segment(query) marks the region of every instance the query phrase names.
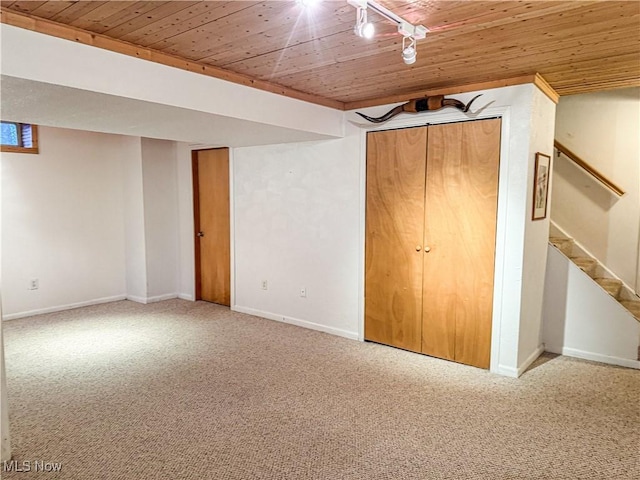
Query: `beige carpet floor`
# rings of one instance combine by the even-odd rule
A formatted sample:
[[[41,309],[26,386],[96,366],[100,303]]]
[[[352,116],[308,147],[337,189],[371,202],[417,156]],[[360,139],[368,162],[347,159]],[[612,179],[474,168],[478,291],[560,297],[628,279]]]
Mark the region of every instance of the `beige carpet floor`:
[[[4,479],[337,479],[640,479],[640,372],[545,354],[519,379],[502,378],[482,370],[374,344],[362,343],[234,312],[213,304],[173,300],[145,306],[126,301],[5,322],[5,342],[14,460],[31,462],[32,472],[2,474]],[[59,473],[33,472],[34,461],[62,463]]]

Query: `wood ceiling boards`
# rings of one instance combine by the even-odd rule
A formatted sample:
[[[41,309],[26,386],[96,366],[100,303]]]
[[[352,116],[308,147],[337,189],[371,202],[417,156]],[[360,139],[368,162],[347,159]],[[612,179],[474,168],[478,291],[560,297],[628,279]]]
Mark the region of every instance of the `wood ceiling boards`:
[[[368,15],[376,24],[376,36],[371,41],[354,36],[355,9],[344,1],[326,0],[307,12],[294,1],[274,1],[147,1],[2,1],[2,21],[142,57],[337,108],[352,108],[388,102],[390,98],[405,99],[415,95],[540,73],[557,93],[563,95],[640,85],[640,1],[452,1],[430,0],[398,1],[380,0],[381,4],[416,24],[422,24],[431,29],[425,40],[419,40],[417,63],[408,67],[401,60],[401,38],[394,25],[373,13]],[[68,30],[36,19],[43,19],[72,27]],[[84,37],[75,28],[98,34]],[[144,48],[135,50],[129,44]]]

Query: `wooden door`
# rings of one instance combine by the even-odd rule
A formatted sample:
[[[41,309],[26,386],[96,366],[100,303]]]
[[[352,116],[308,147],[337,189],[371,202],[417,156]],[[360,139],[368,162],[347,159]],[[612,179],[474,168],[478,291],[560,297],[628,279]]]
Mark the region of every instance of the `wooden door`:
[[[229,157],[228,148],[193,151],[194,194],[196,242],[195,246],[196,256],[196,299],[198,299],[230,306],[230,223],[229,200]]]
[[[367,175],[365,253],[365,339],[417,352],[421,350],[422,278],[423,258],[422,250],[424,209],[425,163],[427,127],[375,132],[367,134]]]
[[[430,126],[427,159],[425,213],[422,348],[423,353],[483,368],[489,368],[491,337],[496,224],[501,120],[496,119]]]

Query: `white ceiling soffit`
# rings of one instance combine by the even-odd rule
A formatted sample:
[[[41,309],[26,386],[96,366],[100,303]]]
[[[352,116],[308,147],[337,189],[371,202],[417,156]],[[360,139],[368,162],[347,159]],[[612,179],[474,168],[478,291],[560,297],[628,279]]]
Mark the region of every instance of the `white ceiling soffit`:
[[[239,147],[322,140],[336,137],[281,127],[182,108],[67,87],[2,75],[0,80],[1,110],[2,120],[98,132],[171,140],[211,146]]]

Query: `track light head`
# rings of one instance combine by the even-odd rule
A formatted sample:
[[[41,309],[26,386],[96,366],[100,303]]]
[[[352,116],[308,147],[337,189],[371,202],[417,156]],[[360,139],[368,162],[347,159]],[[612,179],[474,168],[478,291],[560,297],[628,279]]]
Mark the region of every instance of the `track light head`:
[[[367,12],[366,8],[360,8],[360,6],[357,10],[357,15],[356,24],[354,28],[354,31],[357,36],[368,39],[372,39],[375,33],[375,28],[372,23],[367,21]]]
[[[404,49],[403,49],[402,53],[402,57],[405,64],[410,65],[414,63],[415,63],[417,54],[415,48],[411,46]]]
[[[417,53],[416,48],[416,40],[412,37],[404,36],[402,44],[402,57],[405,64],[410,65],[416,62]],[[408,44],[406,43],[408,39]]]

